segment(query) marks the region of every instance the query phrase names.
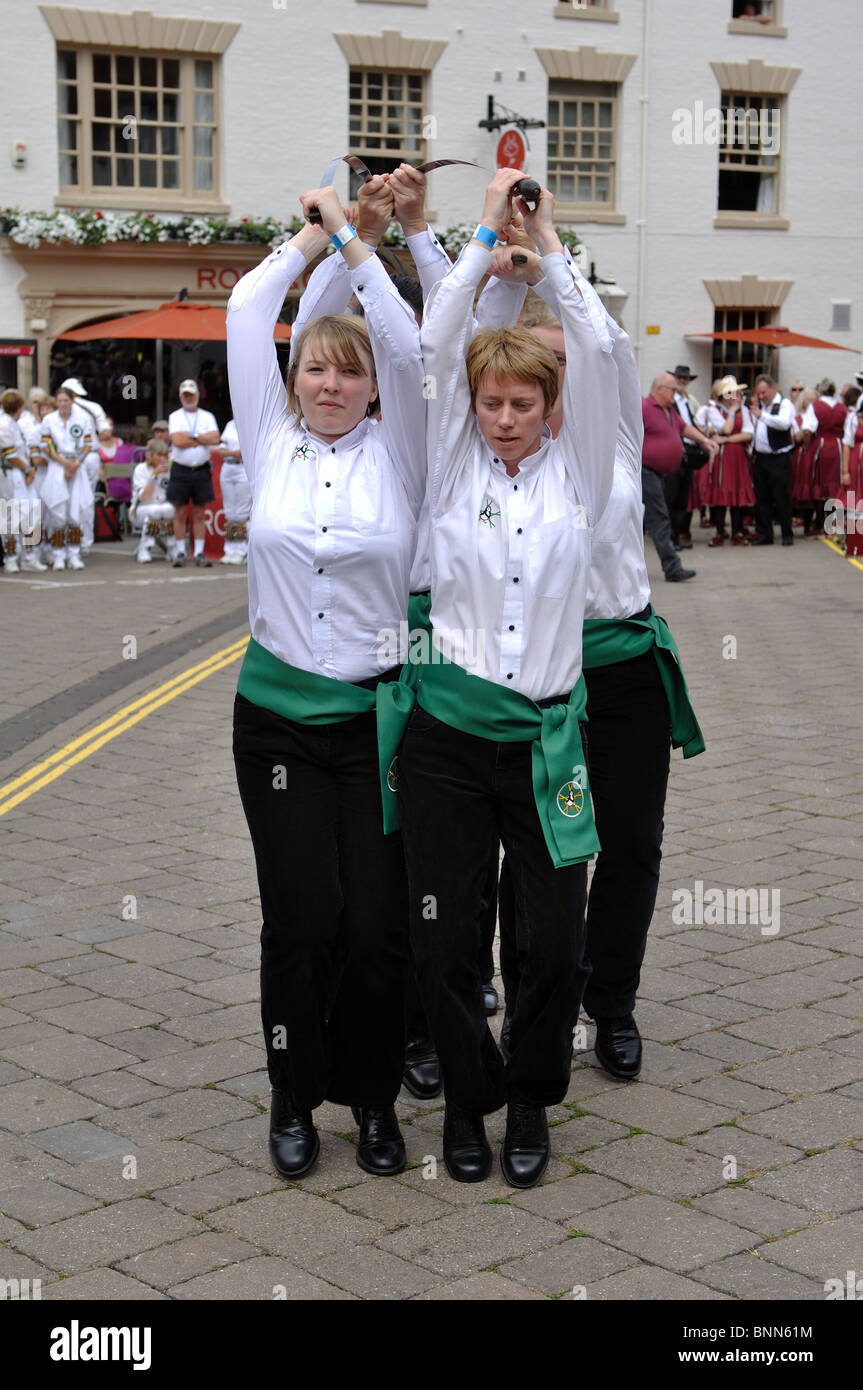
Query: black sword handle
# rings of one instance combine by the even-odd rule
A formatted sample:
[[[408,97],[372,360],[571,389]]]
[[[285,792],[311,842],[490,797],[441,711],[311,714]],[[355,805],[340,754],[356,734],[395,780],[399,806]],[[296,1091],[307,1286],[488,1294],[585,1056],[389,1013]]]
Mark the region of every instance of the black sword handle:
[[[537,204],[541,195],[541,187],[537,181],[529,178],[523,178],[513,185],[512,193],[520,196],[526,203]]]

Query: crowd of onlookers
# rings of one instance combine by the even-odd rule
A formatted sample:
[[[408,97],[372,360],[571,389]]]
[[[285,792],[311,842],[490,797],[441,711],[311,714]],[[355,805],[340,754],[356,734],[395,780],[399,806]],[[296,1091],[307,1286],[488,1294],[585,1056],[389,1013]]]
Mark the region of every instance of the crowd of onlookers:
[[[84,557],[97,540],[121,538],[124,533],[138,534],[137,561],[148,564],[160,551],[178,567],[186,562],[186,528],[191,527],[194,562],[205,567],[212,563],[204,554],[204,509],[214,499],[210,467],[212,450],[228,465],[240,462],[239,440],[229,424],[223,436],[211,414],[198,408],[198,384],[190,379],[181,383],[181,408],[168,419],[155,419],[149,431],[135,425],[121,438],[108,415],[77,378],[67,378],[52,396],[35,386],[25,399],[16,389],[0,394],[0,498],[4,503],[1,562],[6,574],[84,568]],[[243,564],[247,548],[247,510],[228,523],[231,532],[223,563]],[[187,436],[192,429],[199,432],[193,443]],[[231,478],[244,470],[228,467]],[[184,489],[182,479],[192,480]]]
[[[822,536],[836,513],[855,510],[863,497],[863,369],[839,390],[829,376],[810,389],[800,378],[793,380],[786,398],[770,375],[760,373],[751,388],[730,374],[712,382],[710,399],[701,404],[689,389],[696,376],[683,363],[655,378],[644,404],[645,436],[643,476],[647,529],[655,542],[667,580],[693,578],[694,571],[685,569],[679,553],[693,548],[692,526],[712,531],[709,547],[774,544],[774,526],[778,523],[782,545],[793,545],[795,527],[802,538]]]

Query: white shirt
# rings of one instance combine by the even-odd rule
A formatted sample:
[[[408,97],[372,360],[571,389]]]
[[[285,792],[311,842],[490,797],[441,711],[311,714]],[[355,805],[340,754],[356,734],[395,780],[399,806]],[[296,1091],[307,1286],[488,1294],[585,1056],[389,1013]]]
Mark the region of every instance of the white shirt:
[[[753,420],[753,447],[755,451],[768,454],[782,452],[793,445],[793,436],[792,432],[796,425],[795,407],[789,399],[782,398],[778,390],[772,401],[767,405],[761,407],[761,417]],[[771,446],[767,433],[768,424],[771,429],[780,429],[784,431],[782,444],[778,450]],[[770,413],[775,405],[779,405],[779,411],[775,416]]]
[[[818,419],[814,409],[814,403],[810,403],[807,407],[804,413],[800,429],[808,431],[813,435],[817,434],[820,427]],[[818,400],[832,407],[839,403],[837,397],[826,395],[821,395]]]
[[[593,286],[585,279],[571,256],[567,258],[600,342],[610,343],[618,374],[617,429],[613,482],[609,500],[593,531],[591,561],[587,586],[585,619],[624,619],[642,611],[650,601],[650,586],[644,554],[643,509],[641,478],[643,431],[642,399],[636,363],[628,335],[607,312]],[[558,299],[548,279],[534,287],[559,318]]]
[[[108,417],[102,406],[97,402],[89,397],[82,397],[75,394],[75,404],[77,408],[84,411],[90,418],[94,438],[97,438],[99,433],[107,422]]]
[[[473,292],[492,259],[490,250],[471,241],[429,299],[421,335],[426,373],[437,389],[428,402],[429,501],[431,510],[432,612],[436,646],[471,673],[539,699],[571,691],[581,672],[582,630],[592,527],[606,505],[611,490],[618,407],[618,376],[609,341],[602,345],[562,254],[544,256],[539,264],[557,292],[569,364],[563,387],[563,426],[556,441],[546,431],[538,451],[524,460],[512,478],[484,440],[471,405],[465,354],[472,323]]]
[[[700,406],[696,414],[696,425],[699,430],[706,434],[709,428],[716,433],[721,433],[724,423],[724,417],[719,407],[713,400]]]
[[[407,612],[410,565],[425,479],[422,367],[414,312],[403,302],[375,256],[350,273],[351,287],[362,303],[374,350],[383,421],[365,420],[331,446],[292,417],[273,342],[273,328],[289,288],[306,266],[303,255],[286,242],[238,282],[228,304],[227,327],[230,386],[243,458],[254,496],[249,535],[248,573],[251,629],[255,640],[286,663],[345,681],[364,680],[393,666],[391,646],[382,633],[398,634]]]
[[[231,419],[223,429],[220,441],[220,447],[228,452],[223,457],[223,463],[237,464],[241,462],[240,456],[241,452],[239,437],[235,421]]]
[[[28,466],[30,461],[26,432],[22,427],[21,416],[16,419],[4,412],[0,412],[0,458],[3,464],[10,468],[15,467],[8,462],[14,457]]]
[[[142,494],[147,485],[155,479],[156,486],[148,501],[142,505],[153,505],[162,504],[167,500],[165,495],[169,478],[167,473],[156,475],[153,469],[145,461],[136,465],[132,477],[132,502],[130,514],[134,516]]]
[[[172,412],[169,417],[169,433],[172,438],[175,433],[188,433],[195,437],[213,431],[218,431],[218,426],[214,416],[208,411],[201,409],[190,411],[179,409]],[[172,443],[170,455],[173,462],[189,467],[201,467],[210,461],[210,446],[200,444],[186,447],[180,447]]]
[[[92,417],[80,408],[77,403],[73,403],[68,419],[63,421],[58,410],[49,413],[41,422],[41,438],[46,444],[50,437],[58,454],[83,458],[88,453],[95,448],[95,437]]]
[[[678,390],[674,395],[674,400],[685,423],[693,426],[695,422],[690,401],[688,395]]]
[[[846,416],[843,435],[843,444],[849,447],[854,447],[856,440],[856,432],[858,427],[859,417],[857,410],[854,408],[849,408]]]

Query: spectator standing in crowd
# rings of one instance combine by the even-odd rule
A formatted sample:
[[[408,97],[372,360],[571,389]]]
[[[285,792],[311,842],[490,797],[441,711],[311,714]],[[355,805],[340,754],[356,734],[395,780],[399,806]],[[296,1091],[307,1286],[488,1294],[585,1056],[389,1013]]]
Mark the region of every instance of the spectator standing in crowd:
[[[817,391],[805,388],[798,390],[796,385],[791,388],[790,398],[795,408],[795,427],[792,431],[793,446],[790,491],[792,502],[792,519],[798,516],[802,524],[804,537],[814,536],[813,518],[815,507],[813,487],[814,448],[801,426],[807,409],[818,397]]]
[[[835,382],[826,378],[816,388],[819,393],[818,399],[808,405],[802,421],[803,444],[811,442],[813,447],[813,472],[812,493],[815,505],[814,534],[823,533],[825,500],[838,497],[840,485],[841,448],[847,411],[846,405],[837,398]]]
[[[249,481],[243,465],[240,443],[235,422],[232,418],[224,428],[217,450],[222,456],[220,483],[223,501],[225,532],[225,548],[220,563],[227,565],[242,565],[246,559],[248,551],[248,523],[251,515],[252,497]]]
[[[84,568],[81,552],[84,537],[92,540],[93,520],[93,491],[86,462],[94,452],[93,420],[91,416],[76,405],[71,391],[61,387],[56,396],[57,409],[44,416],[42,423],[41,450],[49,460],[49,474],[45,485],[50,491],[51,501],[47,502],[43,493],[47,524],[50,528],[54,570]],[[95,466],[98,474],[98,454]]]
[[[650,393],[642,402],[644,437],[642,456],[642,495],[645,508],[644,524],[654,543],[667,581],[680,582],[694,577],[695,571],[684,569],[672,541],[671,526],[663,484],[664,477],[680,467],[684,438],[692,439],[714,457],[719,446],[693,426],[685,423],[681,415],[672,408],[677,384],[673,375],[664,372],[654,379]]]
[[[132,480],[132,505],[130,511],[130,519],[141,526],[141,538],[136,555],[138,563],[151,563],[153,546],[163,528],[163,524],[173,519],[174,507],[165,497],[171,469],[170,448],[166,441],[152,440],[148,446],[145,461],[136,465]],[[169,542],[168,558],[173,559],[174,539]]]
[[[743,519],[745,511],[753,506],[755,501],[747,449],[752,440],[753,429],[750,413],[742,398],[743,389],[732,375],[720,380],[719,392],[724,421],[719,437],[720,452],[713,465],[713,482],[711,498],[711,519],[716,533],[709,543],[711,547],[721,546],[727,537],[725,525],[726,508],[731,508],[731,538],[734,545],[747,545],[750,539],[744,534]]]
[[[750,414],[754,422],[754,486],[756,501],[756,522],[758,534],[752,545],[772,545],[774,541],[773,519],[775,510],[780,525],[783,545],[793,545],[790,486],[795,410],[791,401],[782,397],[774,379],[767,375],[761,375],[756,379],[755,401],[750,403]]]
[[[841,482],[843,487],[849,488],[854,494],[855,506],[859,507],[863,501],[863,411],[859,410],[863,393],[858,387],[848,387],[843,398],[847,408],[847,412],[843,437]]]
[[[195,562],[198,567],[211,567],[212,563],[204,554],[205,534],[204,512],[206,504],[214,500],[210,460],[210,448],[219,443],[220,433],[215,419],[210,412],[198,408],[199,396],[197,382],[188,378],[179,385],[181,408],[172,412],[169,421],[172,466],[166,499],[175,506],[174,524],[175,550],[173,561],[174,567],[183,567],[186,557],[186,535],[189,507],[191,503]]]
[[[692,483],[696,473],[706,461],[705,452],[692,440],[683,438],[683,455],[679,469],[664,478],[664,485],[672,529],[672,538],[677,549],[692,549],[690,526],[690,499]],[[687,365],[678,364],[672,374],[676,383],[673,406],[685,423],[697,428],[695,416],[699,407],[696,398],[688,390],[689,383],[696,379]]]
[[[36,530],[35,503],[39,497],[36,488],[36,466],[30,457],[26,434],[20,422],[25,413],[25,401],[16,390],[6,390],[0,398],[0,470],[0,497],[19,504],[22,514],[17,523],[10,527],[3,537],[4,567],[7,574],[22,572],[45,571],[48,567],[40,562],[32,537]]]
[[[169,421],[162,419],[158,419],[153,424],[151,433],[153,438],[170,445],[170,436]]]

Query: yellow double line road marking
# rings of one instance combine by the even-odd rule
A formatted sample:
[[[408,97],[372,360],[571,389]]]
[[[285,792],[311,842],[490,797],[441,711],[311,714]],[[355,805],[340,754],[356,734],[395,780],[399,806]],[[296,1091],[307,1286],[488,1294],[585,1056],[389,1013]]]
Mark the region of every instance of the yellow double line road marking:
[[[37,791],[49,784],[152,713],[198,683],[241,658],[244,654],[249,640],[247,636],[125,706],[93,728],[80,735],[43,761],[0,788],[0,816],[13,809]]]
[[[857,559],[851,556],[847,556],[843,546],[838,542],[826,536],[823,536],[818,538],[836,553],[843,557],[851,564],[859,569],[863,570],[863,564]]]

